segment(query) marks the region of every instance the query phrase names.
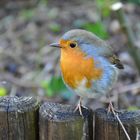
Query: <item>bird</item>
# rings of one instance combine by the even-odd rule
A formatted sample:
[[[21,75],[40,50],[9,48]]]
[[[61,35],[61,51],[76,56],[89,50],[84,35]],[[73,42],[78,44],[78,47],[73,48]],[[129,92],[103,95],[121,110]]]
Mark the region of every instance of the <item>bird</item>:
[[[119,59],[113,52],[113,50],[111,46],[94,34],[92,32],[81,29],[73,29],[69,31],[68,31],[62,35],[57,43],[53,43],[49,46],[60,48],[60,64],[62,76],[62,78],[65,84],[73,93],[78,95],[80,98],[75,110],[79,110],[79,111],[82,116],[82,100],[85,98],[98,98],[104,95],[108,94],[115,84],[118,78],[118,69],[123,69],[124,67],[120,60]]]

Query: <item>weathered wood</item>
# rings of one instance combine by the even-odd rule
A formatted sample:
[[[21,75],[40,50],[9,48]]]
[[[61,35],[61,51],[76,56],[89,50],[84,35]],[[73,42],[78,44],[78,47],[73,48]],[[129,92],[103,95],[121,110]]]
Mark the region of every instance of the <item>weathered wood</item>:
[[[39,112],[39,131],[40,140],[93,140],[93,116],[92,111],[90,111],[87,109],[82,109],[83,115],[85,117],[83,117],[79,115],[79,111],[74,113],[74,109],[72,106],[68,105],[62,105],[60,104],[47,102],[42,105]]]
[[[118,121],[115,116],[111,113],[106,113],[108,112],[104,109],[97,109],[95,113],[95,140],[128,140],[122,128],[118,122]],[[126,111],[122,112],[121,112],[118,114],[120,119],[124,126],[131,139],[132,140],[136,140],[136,137],[138,128],[140,128],[140,111],[133,111],[129,112]]]
[[[38,119],[38,110],[39,106],[37,100],[31,97],[10,97],[6,96],[8,97],[1,97],[0,100],[0,140],[38,140],[38,123],[37,125]]]

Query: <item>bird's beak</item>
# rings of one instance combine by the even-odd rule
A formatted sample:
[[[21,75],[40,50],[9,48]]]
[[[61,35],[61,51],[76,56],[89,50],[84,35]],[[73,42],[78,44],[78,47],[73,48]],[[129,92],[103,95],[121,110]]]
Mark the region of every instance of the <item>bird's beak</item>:
[[[53,43],[49,45],[52,47],[62,48],[61,47],[59,43],[58,43]]]

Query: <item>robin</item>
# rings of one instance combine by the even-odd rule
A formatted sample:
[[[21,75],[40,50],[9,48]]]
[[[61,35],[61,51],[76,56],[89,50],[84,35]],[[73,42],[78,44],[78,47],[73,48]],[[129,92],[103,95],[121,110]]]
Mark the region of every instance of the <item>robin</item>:
[[[74,29],[65,33],[60,39],[58,43],[54,43],[49,45],[51,46],[59,48],[60,48],[61,51],[60,62],[61,69],[64,82],[68,88],[72,90],[75,93],[80,96],[80,99],[77,106],[75,110],[79,109],[80,114],[82,115],[81,107],[82,103],[81,102],[82,98],[96,98],[106,94],[111,90],[117,79],[118,75],[118,69],[122,69],[124,68],[120,61],[115,54],[113,54],[112,48],[101,39],[92,33],[85,30],[78,29]]]

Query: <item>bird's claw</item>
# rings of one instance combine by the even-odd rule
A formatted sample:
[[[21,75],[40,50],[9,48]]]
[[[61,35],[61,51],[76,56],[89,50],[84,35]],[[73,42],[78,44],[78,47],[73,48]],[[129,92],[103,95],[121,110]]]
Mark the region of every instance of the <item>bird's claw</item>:
[[[82,108],[88,109],[88,108],[82,105],[81,99],[80,99],[75,109],[74,110],[75,113],[78,109],[80,114],[83,118]]]
[[[110,112],[120,113],[122,112],[118,110],[114,108],[114,107],[111,101],[110,100],[109,105],[107,110],[107,114],[111,113]]]
[[[82,116],[83,116],[82,112],[82,108],[80,107],[82,107],[80,103],[79,102],[74,110],[75,113],[78,109],[80,114]]]

